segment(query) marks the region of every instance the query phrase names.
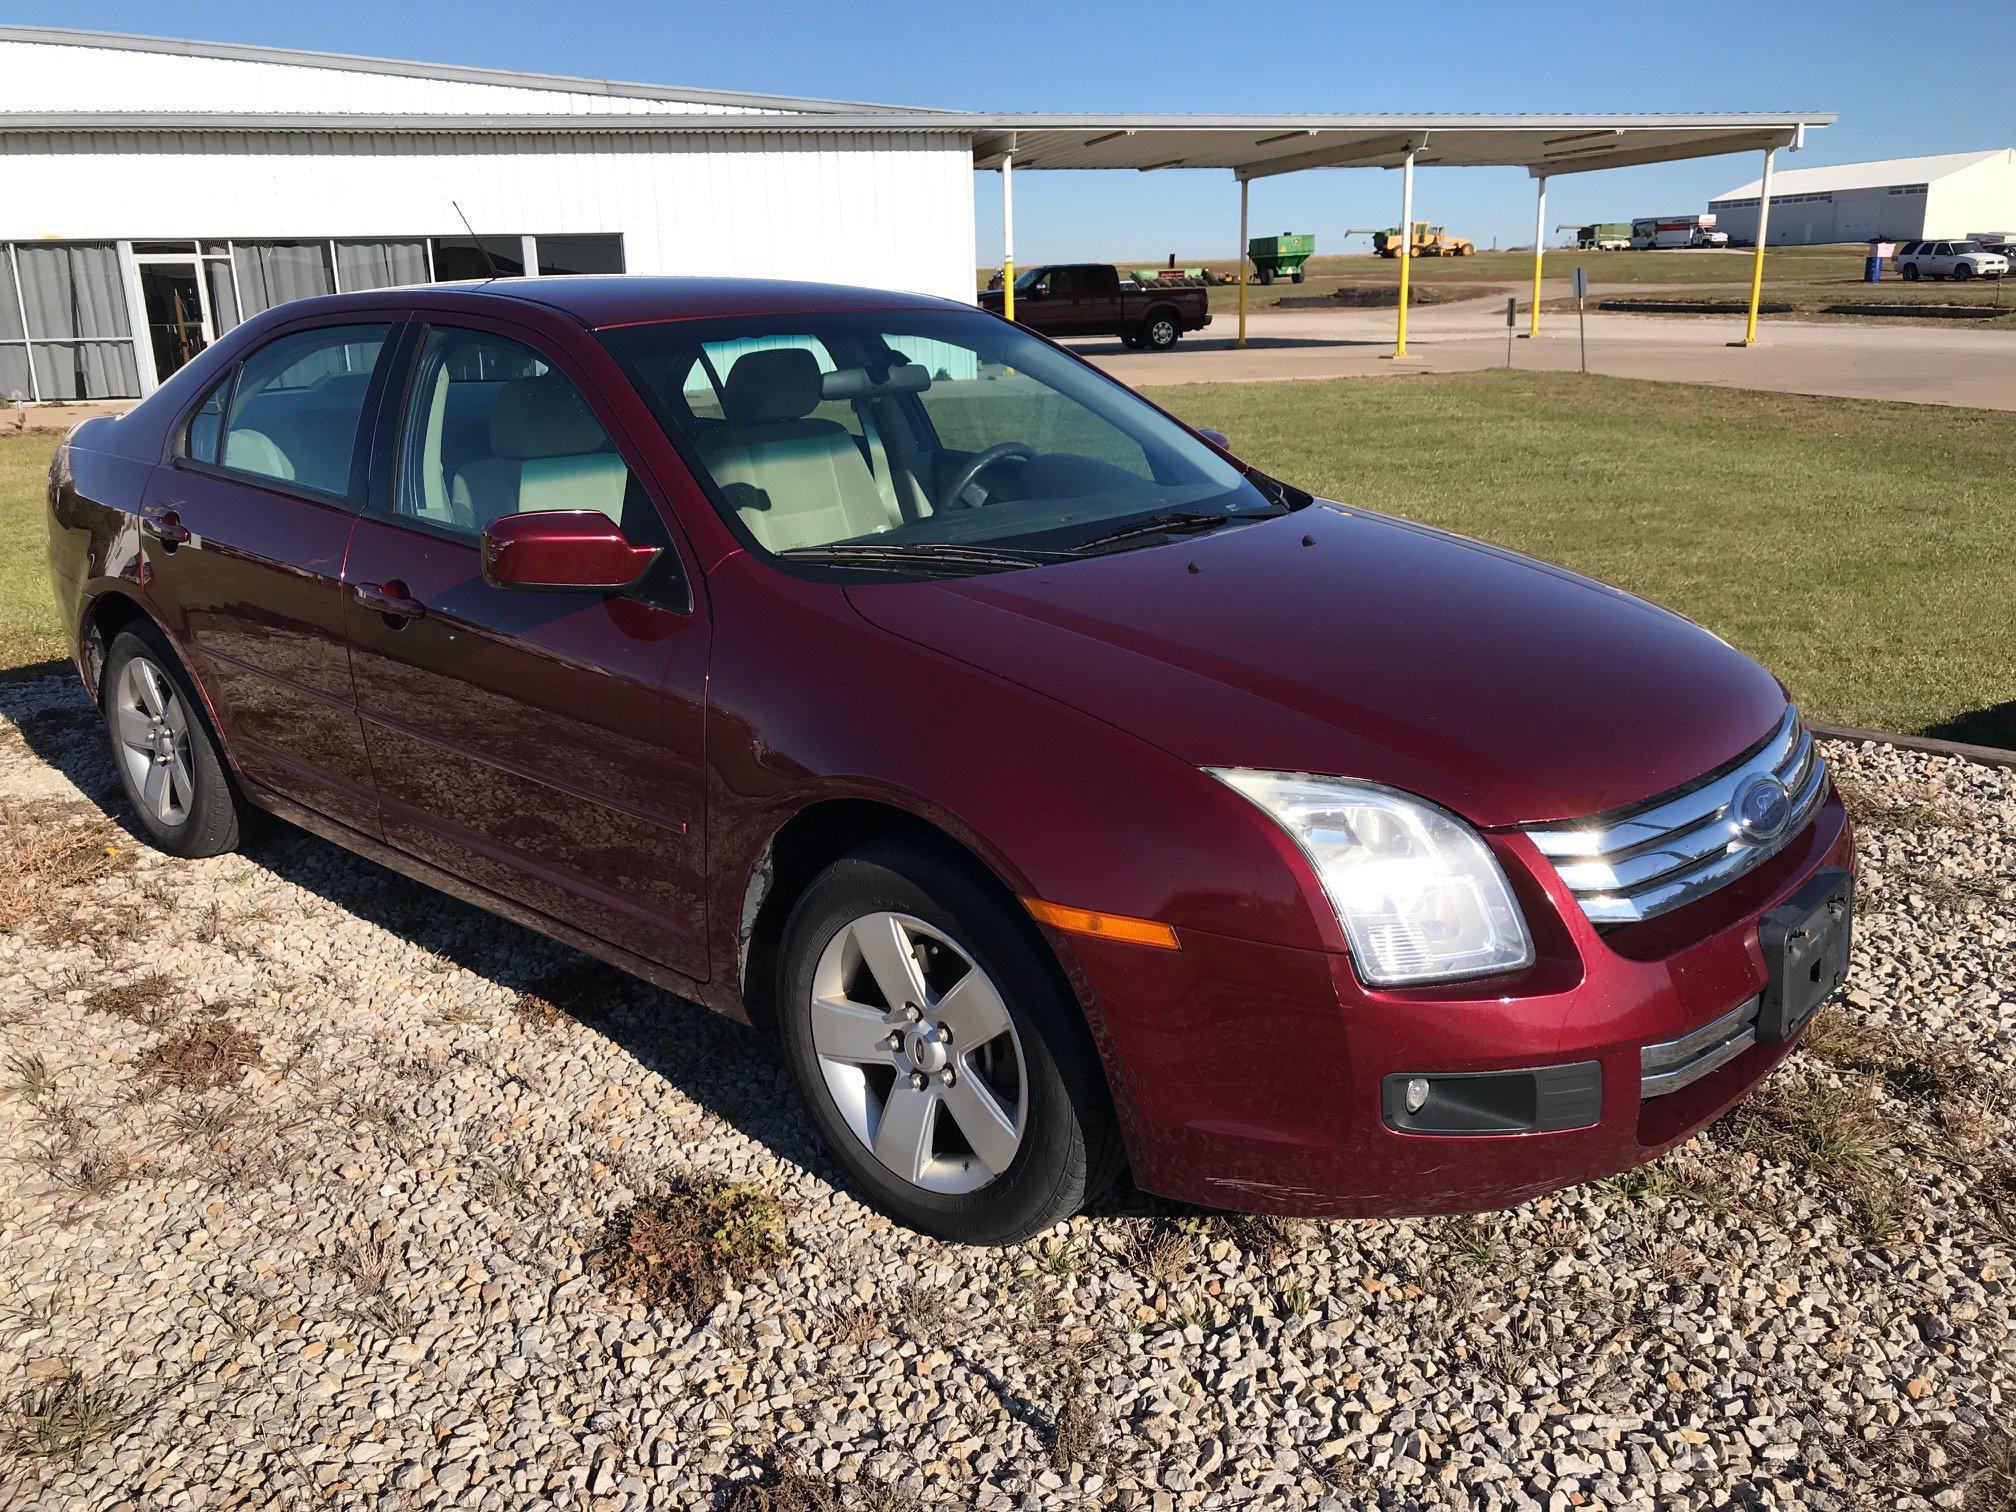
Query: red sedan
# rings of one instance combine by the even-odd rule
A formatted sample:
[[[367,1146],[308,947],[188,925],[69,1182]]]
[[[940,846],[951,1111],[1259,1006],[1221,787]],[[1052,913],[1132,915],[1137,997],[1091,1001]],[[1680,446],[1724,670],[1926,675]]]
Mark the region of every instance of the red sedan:
[[[51,574],[140,826],[164,850],[194,858],[232,849],[262,809],[772,1033],[835,1163],[870,1202],[931,1233],[975,1243],[1023,1238],[1097,1199],[1122,1170],[1153,1192],[1222,1207],[1324,1216],[1448,1212],[1499,1206],[1645,1162],[1703,1126],[1772,1069],[1846,970],[1854,869],[1849,824],[1810,739],[1769,673],[1682,618],[1554,567],[1302,491],[1253,469],[1065,351],[981,311],[925,298],[776,282],[575,278],[361,293],[282,306],[236,329],[124,418],[86,421],[56,455],[49,488]]]

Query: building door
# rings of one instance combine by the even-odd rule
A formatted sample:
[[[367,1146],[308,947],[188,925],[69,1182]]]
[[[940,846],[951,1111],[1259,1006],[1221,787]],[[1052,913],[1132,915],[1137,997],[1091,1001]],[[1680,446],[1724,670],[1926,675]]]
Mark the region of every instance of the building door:
[[[205,292],[195,259],[135,258],[141,285],[151,352],[158,380],[164,381],[215,339]]]

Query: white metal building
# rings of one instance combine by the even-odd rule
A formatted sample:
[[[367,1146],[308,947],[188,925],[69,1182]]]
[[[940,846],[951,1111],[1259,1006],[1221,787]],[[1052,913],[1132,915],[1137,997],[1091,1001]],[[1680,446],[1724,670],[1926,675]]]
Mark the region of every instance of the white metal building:
[[[2016,149],[2000,149],[1793,169],[1778,174],[1773,182],[1767,241],[1773,245],[1805,245],[1886,239],[1957,238],[1981,231],[2016,231]],[[1753,180],[1709,201],[1709,209],[1734,242],[1755,242],[1761,181]]]
[[[1255,177],[1320,168],[1401,169],[1403,219],[1411,219],[1414,166],[1524,166],[1537,182],[1540,215],[1550,175],[1797,145],[1825,113],[1707,115],[1132,116],[987,114],[658,86],[244,46],[0,25],[0,397],[48,400],[139,395],[242,319],[292,297],[507,272],[736,274],[882,286],[971,300],[975,284],[974,169],[999,169],[1005,209],[1013,169],[1229,169],[1242,186]],[[1012,265],[1012,210],[1001,260]],[[1404,256],[1398,350],[1405,335]]]

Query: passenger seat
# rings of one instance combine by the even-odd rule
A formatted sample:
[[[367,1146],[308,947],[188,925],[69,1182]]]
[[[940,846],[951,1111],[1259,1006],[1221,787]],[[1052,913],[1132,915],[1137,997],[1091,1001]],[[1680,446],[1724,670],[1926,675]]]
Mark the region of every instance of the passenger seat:
[[[609,449],[604,429],[571,384],[555,376],[512,379],[499,387],[489,419],[490,455],[468,463],[454,471],[450,500],[456,519],[479,530],[495,519],[519,512],[564,509],[597,511],[620,525],[630,475],[620,455]]]
[[[774,552],[868,535],[901,523],[874,478],[853,435],[836,422],[808,417],[821,400],[821,375],[814,353],[801,347],[746,351],[731,367],[722,392],[723,421],[694,435],[695,450],[741,521],[761,545]]]

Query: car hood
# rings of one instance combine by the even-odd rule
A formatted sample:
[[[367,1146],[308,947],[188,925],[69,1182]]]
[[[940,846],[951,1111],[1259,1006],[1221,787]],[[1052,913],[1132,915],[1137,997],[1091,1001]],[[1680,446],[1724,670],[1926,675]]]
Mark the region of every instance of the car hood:
[[[1195,766],[1239,766],[1351,776],[1417,793],[1487,827],[1589,815],[1639,801],[1691,781],[1763,738],[1783,715],[1786,698],[1773,677],[1752,660],[1680,616],[1567,571],[1474,541],[1357,509],[1320,502],[1289,515],[1132,551],[979,577],[848,588],[857,610],[883,629],[1050,696],[1128,731]]]

